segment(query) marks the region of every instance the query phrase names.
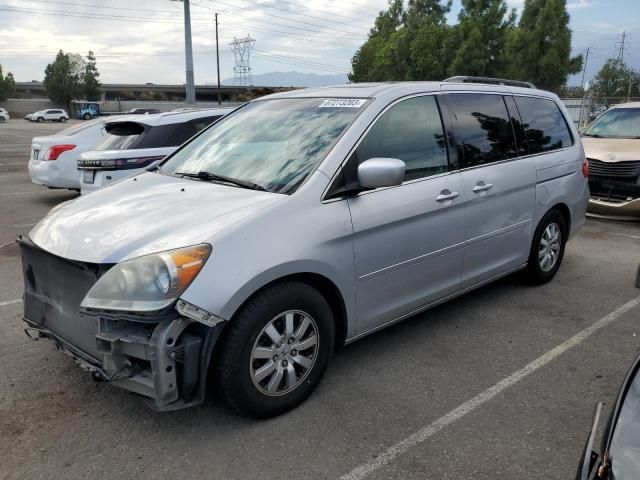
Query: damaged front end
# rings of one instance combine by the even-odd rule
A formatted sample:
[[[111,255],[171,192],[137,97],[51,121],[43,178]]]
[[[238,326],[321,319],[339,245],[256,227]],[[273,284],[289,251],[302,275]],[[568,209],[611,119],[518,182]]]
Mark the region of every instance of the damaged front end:
[[[158,310],[134,312],[82,306],[84,300],[100,278],[113,269],[114,265],[85,263],[61,258],[42,249],[26,238],[19,238],[24,276],[24,320],[28,325],[26,332],[32,338],[48,338],[59,349],[71,356],[81,367],[90,372],[94,377],[143,396],[153,409],[166,411],[188,407],[202,402],[205,396],[207,373],[212,350],[222,328],[223,320],[182,300],[172,301]]]

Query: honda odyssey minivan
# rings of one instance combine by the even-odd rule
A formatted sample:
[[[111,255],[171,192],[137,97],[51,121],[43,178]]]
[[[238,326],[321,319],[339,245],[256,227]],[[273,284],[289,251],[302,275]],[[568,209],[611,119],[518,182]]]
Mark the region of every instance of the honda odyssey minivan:
[[[526,86],[442,82],[359,84],[277,93],[248,103],[206,129],[153,168],[110,187],[55,207],[26,237],[20,238],[24,277],[24,317],[29,335],[46,337],[96,377],[141,395],[156,410],[172,410],[202,403],[209,381],[231,407],[246,415],[263,418],[280,414],[300,404],[317,386],[336,346],[348,343],[520,269],[533,284],[551,281],[562,263],[565,244],[582,227],[589,195],[584,150],[566,111],[555,95]]]

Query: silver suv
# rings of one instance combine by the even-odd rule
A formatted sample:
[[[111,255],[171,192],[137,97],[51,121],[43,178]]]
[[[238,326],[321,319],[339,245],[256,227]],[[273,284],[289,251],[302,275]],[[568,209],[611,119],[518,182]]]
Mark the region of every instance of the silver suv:
[[[250,102],[197,135],[153,169],[53,209],[21,243],[25,289],[24,317],[31,333],[48,338],[95,376],[142,395],[156,410],[171,410],[201,403],[210,377],[228,404],[248,416],[267,417],[283,413],[303,401],[317,385],[336,346],[350,342],[520,269],[533,284],[551,280],[561,265],[566,241],[582,227],[589,196],[584,152],[578,134],[556,96],[533,88],[445,82],[352,85],[278,93]]]

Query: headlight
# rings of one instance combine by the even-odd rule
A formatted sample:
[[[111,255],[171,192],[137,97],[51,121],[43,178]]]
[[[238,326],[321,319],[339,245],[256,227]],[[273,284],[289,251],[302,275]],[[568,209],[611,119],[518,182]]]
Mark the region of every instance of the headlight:
[[[152,311],[161,309],[171,304],[187,287],[199,272],[210,254],[211,248],[208,244],[195,246],[158,253],[128,260],[114,266],[103,275],[89,291],[81,303],[81,307],[133,311]]]

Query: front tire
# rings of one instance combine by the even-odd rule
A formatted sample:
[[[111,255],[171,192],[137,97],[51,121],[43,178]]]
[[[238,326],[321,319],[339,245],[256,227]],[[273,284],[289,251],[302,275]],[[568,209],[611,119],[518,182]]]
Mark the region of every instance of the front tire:
[[[224,401],[238,413],[257,418],[269,418],[283,413],[294,408],[306,399],[318,385],[334,349],[335,327],[332,311],[326,300],[317,290],[302,282],[292,281],[274,285],[260,292],[246,303],[227,326],[214,360],[214,380]]]
[[[67,119],[66,117],[61,117],[60,120],[61,123],[66,123]]]
[[[91,115],[87,113],[86,112],[83,116],[84,121],[85,120],[89,120],[91,119]]]
[[[557,272],[563,259],[567,237],[567,226],[563,215],[557,210],[551,210],[542,219],[538,225],[534,234],[527,267],[524,273],[527,281],[532,284],[537,285],[545,283],[551,280]]]
[[[37,120],[38,123],[42,123],[44,122],[44,118],[42,117],[38,117]]]

